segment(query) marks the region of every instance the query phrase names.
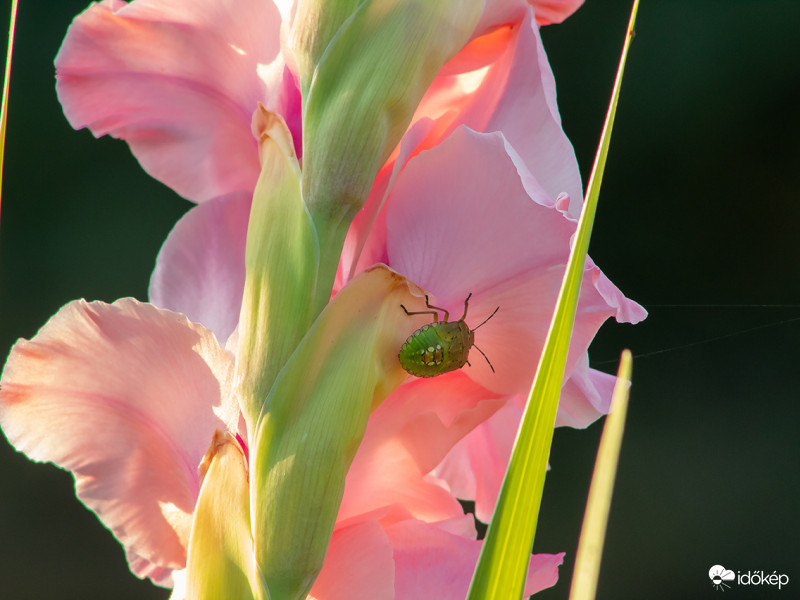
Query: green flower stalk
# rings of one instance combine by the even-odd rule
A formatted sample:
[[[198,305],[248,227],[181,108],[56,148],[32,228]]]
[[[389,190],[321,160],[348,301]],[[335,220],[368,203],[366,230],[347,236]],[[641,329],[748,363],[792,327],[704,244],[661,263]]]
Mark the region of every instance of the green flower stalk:
[[[251,522],[252,556],[239,545],[225,546],[216,568],[235,584],[249,581],[256,599],[263,582],[273,600],[304,598],[322,567],[344,490],[345,477],[364,434],[368,416],[406,377],[396,357],[406,332],[406,316],[398,307],[424,292],[383,265],[369,269],[345,286],[315,320],[311,310],[311,295],[315,289],[319,251],[315,231],[300,193],[300,172],[289,131],[281,118],[261,107],[252,124],[260,144],[262,174],[255,191],[247,236],[245,289],[240,318],[235,387],[247,423],[250,453],[249,504],[231,511],[236,516],[229,526],[236,528],[247,514]],[[211,522],[228,527],[214,509],[227,506],[220,498],[208,501]],[[205,594],[211,593],[216,578],[197,572],[191,576],[205,580]],[[215,531],[202,538],[227,537]],[[224,494],[224,487],[208,495]],[[225,464],[229,470],[233,463],[227,458]]]

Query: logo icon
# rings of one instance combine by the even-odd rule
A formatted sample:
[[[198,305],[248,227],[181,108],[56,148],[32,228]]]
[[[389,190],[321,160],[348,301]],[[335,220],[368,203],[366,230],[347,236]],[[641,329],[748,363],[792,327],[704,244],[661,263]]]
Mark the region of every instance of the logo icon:
[[[709,577],[712,583],[712,585],[715,589],[725,591],[725,588],[730,588],[731,586],[725,582],[735,580],[735,575],[733,571],[726,569],[721,565],[713,565],[709,571]]]

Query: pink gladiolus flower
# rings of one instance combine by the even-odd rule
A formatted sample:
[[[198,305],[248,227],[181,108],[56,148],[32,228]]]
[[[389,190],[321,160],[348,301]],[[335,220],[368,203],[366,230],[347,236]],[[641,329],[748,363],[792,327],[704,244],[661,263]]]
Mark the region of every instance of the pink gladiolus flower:
[[[31,341],[20,341],[12,350],[0,381],[0,424],[13,445],[34,460],[51,461],[75,474],[77,495],[110,528],[124,546],[132,572],[166,586],[181,582],[193,512],[200,488],[197,469],[216,429],[235,431],[241,417],[230,393],[234,362],[210,331],[181,315],[127,298],[111,304],[77,301],[64,306]],[[471,518],[436,479],[425,474],[460,437],[493,410],[496,399],[486,399],[464,378],[458,405],[444,400],[432,403],[413,393],[413,385],[380,407],[372,418],[347,483],[345,498],[322,572],[310,595],[321,600],[352,598],[464,598],[479,550]],[[528,593],[554,584],[562,555],[538,555],[532,561]],[[419,429],[436,436],[439,444],[429,445]],[[184,597],[179,586],[172,599]]]
[[[467,293],[473,293],[467,322],[474,326],[499,305],[501,310],[475,337],[493,363],[496,374],[473,352],[471,367],[431,380],[411,380],[385,401],[387,407],[411,402],[419,411],[396,424],[395,437],[370,433],[392,423],[376,411],[352,468],[329,558],[317,584],[334,586],[341,567],[333,550],[361,531],[391,540],[397,558],[419,523],[440,529],[421,536],[448,548],[451,541],[439,533],[465,533],[460,509],[441,482],[459,497],[476,499],[478,517],[488,518],[552,310],[582,195],[575,155],[560,126],[553,80],[535,23],[561,20],[581,2],[533,2],[537,14],[522,1],[499,0],[489,3],[471,42],[443,68],[421,103],[405,136],[378,176],[366,205],[353,224],[341,258],[338,287],[374,262],[385,262],[434,294],[437,302],[459,316]],[[286,119],[300,155],[300,98],[279,46],[280,14],[267,2],[218,0],[178,1],[166,6],[156,0],[105,0],[77,18],[57,59],[59,96],[71,124],[125,139],[146,170],[187,198],[201,204],[180,220],[162,249],[151,284],[151,300],[207,326],[224,342],[236,327],[244,277],[243,254],[249,203],[259,170],[257,147],[250,133],[250,118],[259,101]],[[584,427],[606,411],[613,377],[590,369],[585,349],[606,318],[635,322],[644,317],[644,310],[625,298],[593,264],[588,264],[557,422]],[[402,565],[394,564],[395,590],[403,589]],[[428,319],[409,317],[409,333]],[[375,521],[350,521],[368,513]],[[425,559],[403,563],[417,569]]]

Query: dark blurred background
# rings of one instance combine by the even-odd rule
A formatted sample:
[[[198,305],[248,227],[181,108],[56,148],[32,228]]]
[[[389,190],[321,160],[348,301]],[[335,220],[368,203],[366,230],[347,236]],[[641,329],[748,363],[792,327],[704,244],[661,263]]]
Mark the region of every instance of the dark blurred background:
[[[590,351],[594,366],[614,372],[620,349],[630,347],[635,355],[632,397],[598,592],[600,598],[712,598],[720,593],[711,588],[707,570],[716,563],[742,573],[751,570],[789,574],[788,588],[733,586],[725,598],[800,597],[800,370],[797,343],[800,332],[799,224],[800,120],[800,2],[760,0],[643,0],[627,71],[591,249],[593,258],[622,290],[649,309],[650,317],[638,326],[605,325]],[[69,128],[56,99],[52,62],[70,20],[87,5],[85,0],[24,0],[18,18],[10,105],[0,235],[0,354],[4,357],[17,337],[30,338],[61,305],[80,297],[110,301],[129,295],[143,300],[157,251],[174,223],[191,206],[142,171],[123,143]],[[4,439],[0,441],[0,599],[166,599],[170,593],[131,576],[118,543],[74,497],[72,476],[49,465],[35,465],[13,450]],[[629,0],[591,0],[563,25],[544,28],[542,36],[556,77],[562,118],[587,180],[610,93],[630,7]],[[601,424],[584,431],[557,430],[535,546],[539,552],[567,552],[559,586],[536,597],[546,600],[567,598],[581,520]],[[10,3],[1,1],[4,24]]]

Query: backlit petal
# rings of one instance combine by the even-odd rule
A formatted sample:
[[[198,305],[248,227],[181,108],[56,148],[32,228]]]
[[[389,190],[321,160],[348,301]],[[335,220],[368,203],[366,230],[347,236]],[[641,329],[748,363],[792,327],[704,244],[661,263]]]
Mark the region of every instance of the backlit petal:
[[[455,497],[475,500],[475,517],[487,524],[491,519],[496,501],[508,463],[523,410],[523,401],[521,397],[512,397],[500,410],[461,440],[436,469],[435,474],[447,482]]]
[[[562,128],[556,100],[555,81],[539,33],[530,11],[525,10],[521,22],[494,31],[472,41],[444,67],[419,106],[414,120],[424,117],[435,119],[437,127],[422,147],[431,147],[462,125],[479,132],[500,131],[536,178],[538,183],[549,197],[554,198],[565,192],[572,198],[570,214],[577,216],[583,195],[579,170],[573,148]]]
[[[110,529],[127,550],[133,572],[168,584],[171,570],[184,567],[188,527],[199,488],[197,469],[215,429],[224,429],[237,411],[221,399],[228,397],[232,367],[231,361],[209,331],[176,314],[128,298],[111,303],[75,301],[62,308],[31,341],[20,340],[12,349],[0,382],[0,424],[12,444],[35,461],[50,461],[74,473],[77,495]]]
[[[503,399],[472,381],[463,372],[454,372],[429,381],[413,380],[400,387],[371,415],[366,432],[347,477],[345,492],[338,519],[350,519],[380,508],[400,504],[416,518],[433,521],[451,518],[464,512],[443,484],[434,477],[427,476],[458,440],[490,416],[502,405]]]
[[[475,31],[480,32],[499,25],[520,21],[520,14],[524,13],[528,5],[532,6],[535,13],[536,21],[539,25],[547,25],[561,22],[572,14],[583,4],[584,0],[487,0],[482,17]]]
[[[186,314],[193,322],[201,323],[212,330],[221,344],[225,344],[238,322],[245,277],[245,242],[252,195],[242,193],[215,199],[192,208],[178,221],[160,250],[150,282],[149,300],[159,307]]]
[[[250,119],[259,101],[288,118],[295,133],[299,135],[299,99],[291,74],[285,69],[280,52],[280,16],[272,3],[259,0],[177,0],[167,3],[156,0],[137,0],[129,4],[120,0],[106,0],[92,5],[74,20],[56,60],[58,97],[70,122],[74,128],[88,127],[95,136],[110,135],[126,140],[146,171],[186,198],[198,202],[239,191],[252,191],[259,173],[257,145],[250,132]]]
[[[395,600],[461,600],[466,596],[481,546],[481,542],[448,532],[445,528],[432,524],[409,520],[388,527],[387,532],[394,548],[396,569],[395,580]],[[532,555],[525,590],[525,596],[532,594],[555,584],[558,578],[558,567],[563,561],[563,554],[553,555]]]
[[[309,600],[394,600],[394,563],[392,546],[384,530],[377,521],[370,520],[334,532],[323,567],[310,592]]]

